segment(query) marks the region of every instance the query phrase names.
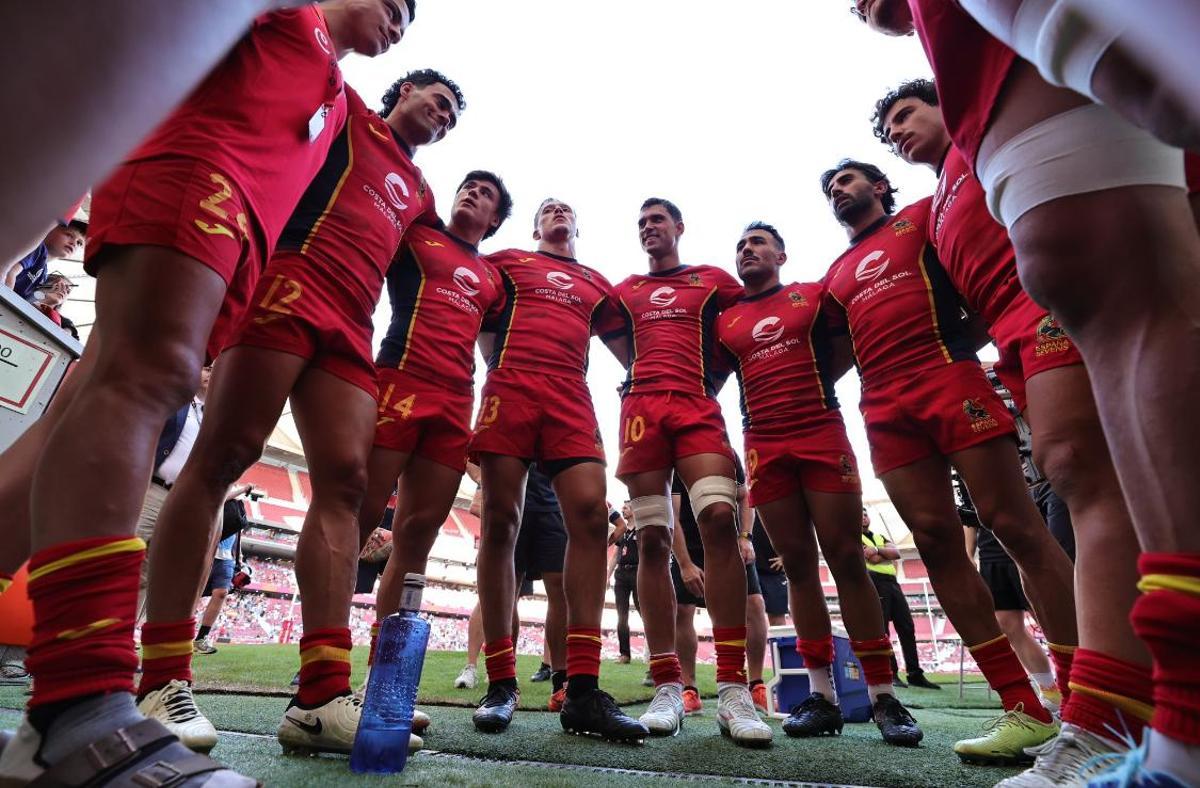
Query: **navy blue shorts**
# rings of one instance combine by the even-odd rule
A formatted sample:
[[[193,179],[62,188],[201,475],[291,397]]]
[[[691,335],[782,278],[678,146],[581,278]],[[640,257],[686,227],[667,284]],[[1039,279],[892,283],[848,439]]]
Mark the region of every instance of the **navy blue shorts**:
[[[223,589],[227,590],[231,588],[235,562],[231,559],[214,559],[209,578],[202,596],[209,596],[214,589]]]

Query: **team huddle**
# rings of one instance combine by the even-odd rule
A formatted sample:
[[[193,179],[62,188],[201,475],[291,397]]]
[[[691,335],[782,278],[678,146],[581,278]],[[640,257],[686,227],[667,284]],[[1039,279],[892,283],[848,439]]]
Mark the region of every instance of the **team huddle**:
[[[563,573],[567,605],[564,731],[626,743],[679,733],[685,716],[671,568],[674,479],[683,484],[703,542],[722,734],[747,747],[770,746],[774,731],[759,716],[747,685],[742,499],[760,516],[789,580],[790,606],[812,692],[783,722],[789,737],[837,734],[844,725],[833,682],[834,639],[818,571],[818,546],[833,575],[851,648],[863,668],[875,723],[887,745],[917,746],[924,733],[893,691],[892,646],[862,555],[860,470],[834,392],[834,381],[856,367],[872,467],[913,535],[943,608],[1004,707],[1000,718],[953,749],[966,763],[1033,764],[1003,785],[1186,785],[1200,779],[1200,694],[1193,653],[1200,644],[1200,547],[1184,529],[1196,498],[1191,479],[1194,428],[1163,419],[1200,378],[1190,363],[1200,238],[1186,199],[1184,154],[1090,97],[1092,71],[1068,57],[1062,89],[1025,39],[1034,11],[1014,23],[993,2],[858,0],[854,12],[877,31],[919,35],[937,79],[906,81],[875,104],[874,133],[903,164],[929,166],[940,178],[934,194],[904,206],[879,165],[843,158],[814,181],[849,242],[819,282],[788,283],[786,241],[770,223],[753,221],[730,243],[737,279],[720,266],[682,263],[683,212],[669,198],[646,198],[635,219],[648,270],[615,284],[576,258],[577,219],[571,205],[549,196],[532,217],[534,249],[479,250],[513,212],[504,180],[486,169],[466,172],[442,215],[414,158],[452,132],[467,104],[458,85],[437,70],[414,70],[394,82],[377,113],[343,79],[337,60],[351,50],[371,57],[399,42],[415,13],[415,0],[337,0],[264,14],[193,94],[94,191],[85,267],[97,280],[97,322],[86,352],[45,415],[3,455],[5,508],[20,525],[0,556],[0,592],[27,558],[36,626],[27,664],[35,683],[19,730],[0,736],[0,783],[255,785],[206,757],[218,735],[192,697],[193,617],[227,490],[257,459],[289,400],[311,473],[312,494],[295,555],[303,618],[298,689],[277,728],[284,753],[350,752],[367,682],[351,687],[349,619],[357,555],[396,491],[393,549],[376,596],[378,621],[398,611],[406,573],[421,573],[469,463],[478,464],[483,495],[478,577],[488,689],[472,720],[479,731],[499,733],[511,725],[520,698],[513,641],[514,553],[530,463],[549,476],[569,535]],[[585,375],[593,336],[624,366],[616,475],[627,487],[639,554],[637,585],[655,693],[647,711],[635,720],[599,687],[608,531],[605,450]],[[996,621],[991,594],[965,551],[950,469],[1015,563],[1055,665],[1058,689],[1036,689]],[[131,534],[161,423],[192,395],[200,368],[215,361],[205,421],[152,535],[140,681],[133,641],[138,573],[147,545]],[[989,340],[1000,350],[995,370],[1032,430],[1034,460],[1071,512],[1079,546],[1076,566],[1049,533],[1025,486],[1012,418],[975,354]],[[740,386],[746,485],[743,491],[716,394],[731,374]],[[393,316],[378,354],[372,354],[372,314],[385,289]],[[1117,38],[1094,31],[1089,63],[1092,70]],[[489,368],[473,418],[476,346]],[[71,496],[35,496],[53,478],[73,480]],[[1052,35],[1046,20],[1040,47],[1074,45]],[[1161,450],[1175,468],[1166,472],[1147,460]],[[1026,3],[1053,19],[1060,2]],[[430,720],[416,711],[411,748]]]

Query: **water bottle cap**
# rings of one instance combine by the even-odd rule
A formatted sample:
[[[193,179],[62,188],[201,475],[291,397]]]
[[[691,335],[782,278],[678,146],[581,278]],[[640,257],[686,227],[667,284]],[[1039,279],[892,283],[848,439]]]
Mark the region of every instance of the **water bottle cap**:
[[[405,574],[404,583],[407,586],[416,586],[422,588],[426,586],[426,579],[423,574],[410,572]]]

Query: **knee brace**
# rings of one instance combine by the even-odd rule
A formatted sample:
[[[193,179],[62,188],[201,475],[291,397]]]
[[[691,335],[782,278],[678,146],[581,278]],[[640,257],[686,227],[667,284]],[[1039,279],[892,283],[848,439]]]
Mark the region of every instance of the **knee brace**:
[[[666,527],[669,531],[672,527],[672,509],[670,500],[667,496],[659,495],[635,497],[629,502],[633,516],[633,527],[636,532],[646,527],[655,526]]]
[[[707,476],[698,480],[691,485],[688,491],[694,515],[698,518],[707,507],[717,503],[725,503],[736,509],[737,482],[733,479],[722,476]]]

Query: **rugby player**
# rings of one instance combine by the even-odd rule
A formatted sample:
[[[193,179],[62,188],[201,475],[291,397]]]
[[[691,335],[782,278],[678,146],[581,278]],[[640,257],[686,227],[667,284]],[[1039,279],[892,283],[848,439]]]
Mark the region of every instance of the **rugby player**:
[[[957,742],[955,751],[970,762],[1009,763],[1027,760],[1023,749],[1041,744],[1057,734],[1058,724],[1039,701],[1018,658],[996,623],[989,593],[966,553],[948,472],[953,464],[969,487],[982,522],[993,530],[1021,569],[1027,594],[1050,641],[1062,648],[1076,645],[1072,565],[1060,546],[1051,537],[1026,490],[1013,436],[1014,422],[987,379],[974,354],[975,340],[962,320],[958,299],[926,237],[931,197],[918,201],[894,214],[895,192],[884,174],[872,165],[845,159],[821,176],[821,187],[835,215],[851,239],[851,247],[832,264],[824,279],[826,315],[834,332],[847,332],[862,382],[862,410],[875,471],[916,540],[941,603],[991,685],[1000,693],[1006,713],[979,738]]]
[[[484,258],[499,269],[506,296],[505,309],[479,339],[489,370],[469,451],[480,467],[483,493],[482,534],[478,556],[478,580],[489,687],[472,719],[478,731],[503,732],[511,722],[519,698],[511,620],[515,596],[514,554],[529,464],[535,460],[551,482],[559,501],[568,535],[564,572],[567,603],[567,693],[559,718],[565,731],[620,741],[642,741],[648,733],[643,725],[625,715],[599,686],[601,616],[604,603],[608,513],[605,497],[604,451],[585,376],[590,338],[598,329],[597,318],[612,288],[601,274],[575,260],[576,217],[569,204],[550,197],[541,203],[533,220],[537,251],[505,250]],[[619,359],[624,349],[612,346]]]
[[[194,396],[209,337],[226,300],[231,306],[217,333],[224,336],[273,250],[275,240],[345,120],[347,104],[337,57],[353,49],[373,56],[398,40],[411,18],[412,5],[383,0],[372,3],[339,2],[282,11],[260,18],[219,67],[93,195],[85,268],[97,277],[97,320],[89,345],[61,400],[14,450],[32,468],[35,463],[29,593],[34,605],[35,629],[27,665],[35,680],[28,715],[0,757],[0,779],[28,781],[58,768],[77,779],[129,780],[158,763],[178,764],[198,782],[219,766],[206,759],[196,759],[158,722],[144,720],[131,695],[136,656],[132,639],[143,543],[132,536],[150,473],[156,440],[167,417]],[[87,754],[120,742],[121,757],[97,760]],[[206,530],[203,554],[195,557],[202,568],[210,555]],[[49,494],[69,484],[72,495]],[[200,581],[189,592],[192,605]]]
[[[821,311],[823,287],[818,283],[781,284],[780,268],[788,261],[783,238],[773,226],[758,221],[747,226],[736,246],[736,263],[746,294],[718,318],[718,339],[729,363],[739,376],[750,499],[783,563],[794,605],[797,647],[808,670],[812,694],[793,709],[782,727],[790,737],[840,733],[844,723],[836,695],[831,667],[834,657],[831,625],[818,570],[817,541],[835,580],[852,648],[863,667],[875,722],[887,743],[914,747],[924,737],[916,721],[895,696],[891,663],[892,647],[884,626],[878,597],[867,575],[860,545],[861,482],[833,389],[833,379],[845,369],[835,370],[829,331]]]
[[[676,601],[669,572],[673,528],[670,494],[672,473],[678,474],[687,489],[703,541],[708,584],[723,591],[707,598],[717,652],[718,728],[740,745],[767,746],[773,736],[770,728],[758,719],[746,681],[745,569],[737,543],[736,489],[733,455],[716,395],[718,386],[714,347],[716,315],[742,295],[742,288],[729,273],[710,265],[682,265],[677,244],[685,229],[680,209],[667,199],[652,197],[642,203],[638,220],[639,239],[648,257],[649,272],[628,277],[614,289],[613,298],[617,311],[605,336],[623,336],[632,347],[621,405],[621,453],[616,475],[628,487],[639,545],[638,589],[656,693],[642,720],[656,735],[675,735],[683,721],[682,682],[675,642]]]
[[[455,124],[464,102],[458,87],[441,73],[415,71],[398,80],[384,97],[382,115],[372,112],[352,88],[346,87],[348,117],[325,162],[301,198],[251,299],[251,306],[221,354],[215,370],[204,421],[189,459],[162,508],[150,554],[148,622],[142,631],[143,671],[138,693],[141,711],[175,726],[199,747],[215,745],[215,733],[191,703],[190,658],[178,645],[194,630],[193,607],[214,520],[229,485],[257,460],[289,399],[308,461],[313,491],[296,552],[296,578],[304,601],[299,688],[277,731],[283,751],[350,751],[361,708],[349,689],[349,612],[360,545],[356,517],[366,484],[366,466],[375,429],[377,383],[371,356],[372,317],[387,272],[409,227],[418,220],[435,221],[432,194],[411,157],[418,147],[438,142]],[[492,217],[491,205],[477,208],[486,223]]]
[[[876,0],[864,15],[875,28],[895,34],[917,31],[932,66],[948,133],[984,186],[990,212],[1010,231],[1021,280],[1032,298],[1055,315],[1080,349],[1088,367],[1102,424],[1143,552],[1139,559],[1141,594],[1132,611],[1133,628],[1147,645],[1154,660],[1154,708],[1150,733],[1130,756],[1129,769],[1154,779],[1200,784],[1200,673],[1192,669],[1200,646],[1200,631],[1190,625],[1200,611],[1200,535],[1191,524],[1200,501],[1200,487],[1194,484],[1200,465],[1194,448],[1200,438],[1200,422],[1186,415],[1200,381],[1200,366],[1178,363],[1200,352],[1194,317],[1200,310],[1200,242],[1186,198],[1183,155],[1074,91],[1048,84],[1035,68],[989,34],[955,4],[923,0]]]
[[[943,121],[934,84],[926,79],[903,84],[876,103],[875,134],[905,161],[930,167],[940,175],[930,216],[931,241],[950,279],[970,309],[982,317],[1001,355],[994,369],[1032,431],[1033,460],[1067,504],[1076,533],[1077,607],[1081,648],[1073,653],[1051,649],[1063,691],[1063,732],[1055,746],[1078,751],[1069,756],[1056,750],[1046,751],[1030,771],[1053,783],[1067,778],[1074,762],[1105,752],[1128,749],[1114,733],[1119,730],[1138,743],[1152,703],[1151,656],[1133,631],[1128,615],[1137,598],[1139,547],[1108,451],[1081,354],[1054,318],[1029,298],[1019,283],[1014,251],[1005,229],[987,213],[985,193],[960,152],[953,146]]]

